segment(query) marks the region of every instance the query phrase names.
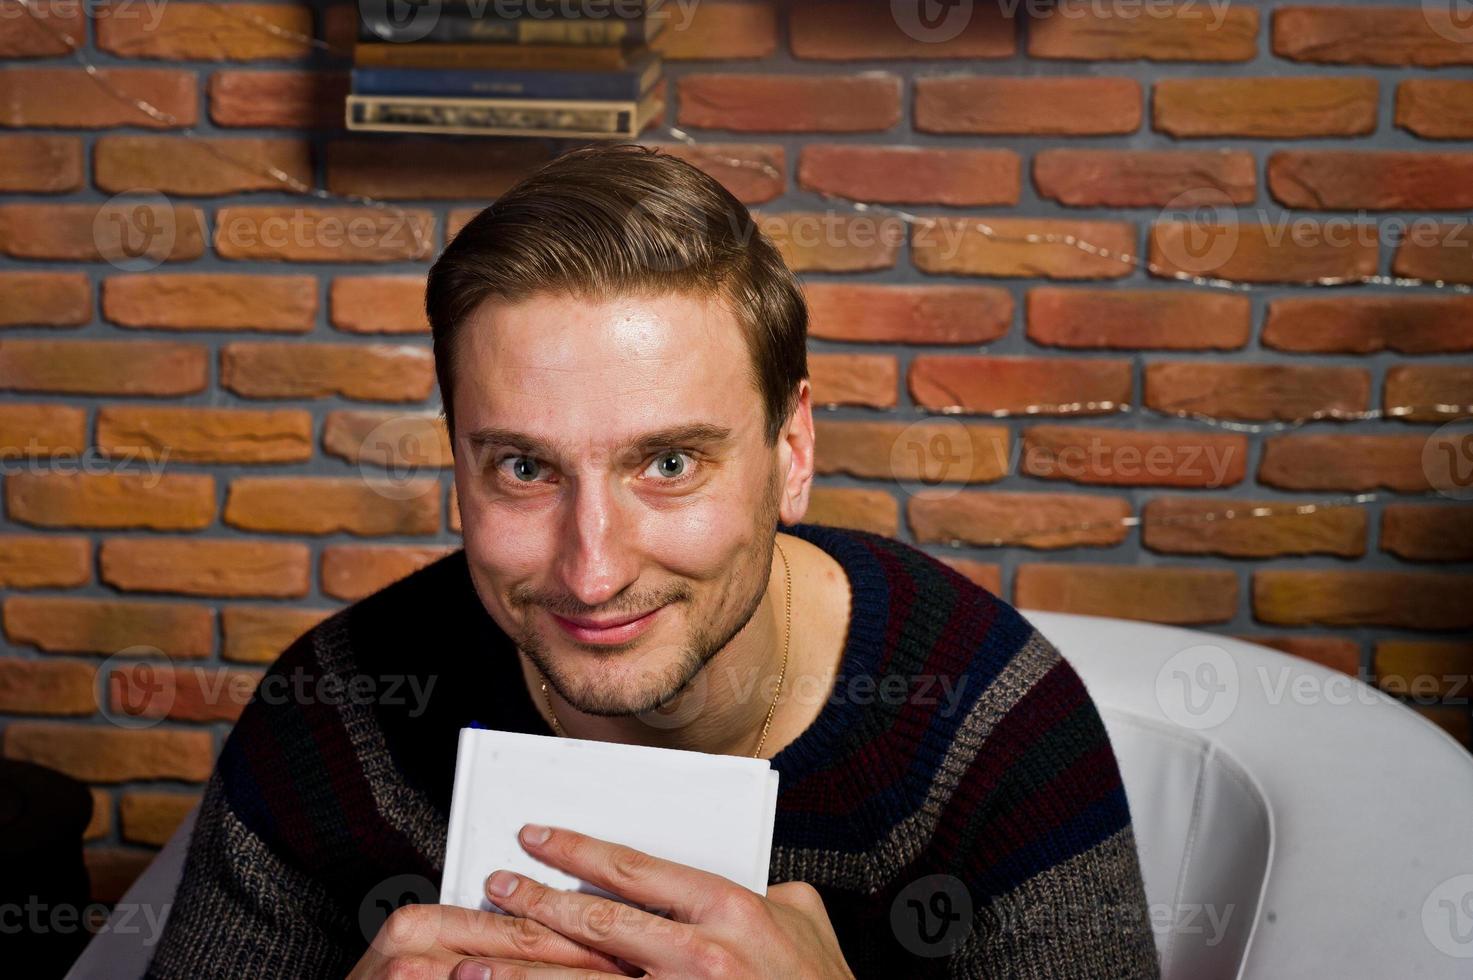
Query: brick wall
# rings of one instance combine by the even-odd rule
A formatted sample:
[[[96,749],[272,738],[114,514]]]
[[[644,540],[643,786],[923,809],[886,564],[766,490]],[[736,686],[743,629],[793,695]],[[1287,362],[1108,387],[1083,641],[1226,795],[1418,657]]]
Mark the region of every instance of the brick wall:
[[[1468,433],[1428,406],[1473,403],[1473,295],[1455,290],[1314,287],[1319,280],[1382,274],[1473,283],[1473,28],[1416,1],[1390,6],[1097,2],[1068,8],[978,2],[960,30],[899,24],[888,3],[700,1],[662,41],[675,84],[668,119],[702,143],[690,150],[662,131],[650,137],[708,169],[758,212],[810,290],[821,475],[809,519],[868,528],[921,544],[1019,606],[1141,618],[1252,638],[1378,681],[1468,744],[1468,677],[1473,667],[1473,505],[1434,473],[1439,448]],[[186,810],[263,665],[318,618],[456,546],[456,514],[421,301],[423,275],[436,247],[475,210],[559,148],[541,141],[369,139],[340,131],[353,7],[125,1],[106,17],[77,2],[35,0],[51,26],[74,37],[110,83],[158,107],[152,118],[103,91],[12,0],[0,2],[0,368],[5,529],[0,534],[0,717],[5,755],[49,763],[94,785],[89,857],[99,898],[116,897]],[[1370,504],[1248,519],[1192,521],[1193,514],[1334,499],[1376,493]],[[1265,423],[1407,405],[1414,414],[1275,429]],[[298,184],[391,203],[301,197],[261,172],[269,167]],[[845,199],[889,204],[924,220],[850,208]],[[130,696],[161,690],[140,714]],[[312,33],[336,52],[290,39]]]

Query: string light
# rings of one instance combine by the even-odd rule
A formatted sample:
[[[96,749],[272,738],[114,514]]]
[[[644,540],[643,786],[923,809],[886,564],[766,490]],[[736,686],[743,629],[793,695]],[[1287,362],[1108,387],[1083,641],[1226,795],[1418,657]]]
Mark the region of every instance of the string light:
[[[1473,414],[1473,405],[1394,406],[1386,409],[1352,412],[1329,408],[1300,418],[1262,423],[1240,422],[1189,411],[1168,411],[1107,400],[1053,405],[1031,405],[1015,410],[972,411],[962,406],[944,406],[937,410],[942,415],[964,414],[996,418],[1027,416],[1144,412],[1249,433],[1296,428],[1313,421],[1356,421],[1426,414],[1457,416]],[[340,194],[310,186],[277,167],[238,159],[190,129],[179,129],[178,117],[126,92],[106,79],[72,36],[51,25],[30,0],[17,0],[37,25],[61,41],[92,81],[113,97],[162,124],[178,129],[179,138],[201,144],[214,156],[245,171],[269,177],[298,194],[326,201],[345,201],[388,212],[398,218],[407,218],[407,209],[366,195]],[[1108,249],[1071,234],[1045,233],[1003,234],[981,219],[966,219],[977,232],[994,241],[1034,245],[1064,245],[1101,258],[1113,260],[1156,276],[1216,289],[1251,292],[1255,285],[1165,268],[1128,252]],[[1290,504],[1283,508],[1256,506],[1158,518],[1152,523],[1181,524],[1308,514],[1339,507],[1365,506],[1382,498],[1380,493],[1363,493],[1346,497]],[[1403,289],[1428,289],[1473,295],[1473,285],[1395,276],[1370,275],[1355,277],[1319,277],[1309,284],[1320,287],[1375,285]],[[275,25],[250,11],[222,4],[212,9],[277,37],[348,58],[352,53],[321,39]],[[665,127],[669,138],[701,151],[707,158],[732,168],[754,169],[780,181],[786,176],[765,161],[720,155],[716,145],[702,143],[679,127]],[[859,201],[820,190],[819,196],[860,213],[888,212],[906,224],[932,228],[944,220],[954,222],[964,219],[930,217],[881,204]],[[1141,526],[1143,517],[1130,516],[1112,520],[1082,522],[1026,531],[1023,538],[1094,529]],[[428,256],[432,250],[417,221],[406,221],[416,237],[416,259]],[[952,546],[978,545],[1006,546],[1017,542],[999,538],[987,542],[950,540]]]

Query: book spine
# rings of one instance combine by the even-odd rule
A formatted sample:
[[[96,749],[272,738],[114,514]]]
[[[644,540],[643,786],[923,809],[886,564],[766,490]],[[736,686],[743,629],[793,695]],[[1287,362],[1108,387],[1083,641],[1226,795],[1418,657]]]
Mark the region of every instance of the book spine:
[[[640,97],[642,72],[630,71],[615,73],[571,71],[539,72],[477,70],[386,69],[369,68],[352,70],[353,93],[363,95],[469,96],[491,96],[556,99],[613,99],[636,100]]]
[[[609,70],[626,68],[640,51],[617,46],[478,44],[444,44],[358,43],[354,53],[354,64],[359,67],[382,68],[557,70]]]
[[[610,103],[607,107],[586,103],[545,100],[547,105],[538,105],[533,101],[504,99],[441,99],[353,95],[348,98],[347,122],[349,130],[362,130],[501,135],[595,136],[600,137],[637,135],[636,107],[626,103]]]
[[[380,13],[365,14],[359,22],[359,41],[405,43],[413,42],[517,44],[540,43],[574,45],[608,45],[640,42],[646,37],[645,20],[614,18],[598,19],[508,19],[493,15],[477,16],[467,10],[441,10],[436,14],[420,13],[425,20],[397,24]]]

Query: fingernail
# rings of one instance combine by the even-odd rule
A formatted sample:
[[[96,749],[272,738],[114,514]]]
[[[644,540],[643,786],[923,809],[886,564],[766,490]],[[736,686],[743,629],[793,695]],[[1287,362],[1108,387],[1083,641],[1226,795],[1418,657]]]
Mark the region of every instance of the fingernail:
[[[522,836],[527,843],[534,845],[538,845],[543,843],[547,840],[551,833],[550,828],[540,825],[532,824],[528,824],[523,827]]]
[[[512,895],[518,884],[518,879],[513,873],[503,870],[498,870],[490,876],[487,886],[489,891],[497,897],[506,897]]]
[[[461,964],[456,973],[457,980],[491,980],[491,969],[484,964],[472,962],[466,962]]]

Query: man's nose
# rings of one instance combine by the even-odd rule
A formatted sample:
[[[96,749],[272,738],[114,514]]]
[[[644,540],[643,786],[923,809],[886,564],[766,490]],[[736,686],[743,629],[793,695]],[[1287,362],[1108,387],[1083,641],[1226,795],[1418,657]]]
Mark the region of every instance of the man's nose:
[[[609,481],[580,481],[571,498],[563,529],[558,572],[564,588],[590,609],[599,608],[630,586],[639,577],[640,565],[636,520],[629,512],[631,501],[628,495]]]

